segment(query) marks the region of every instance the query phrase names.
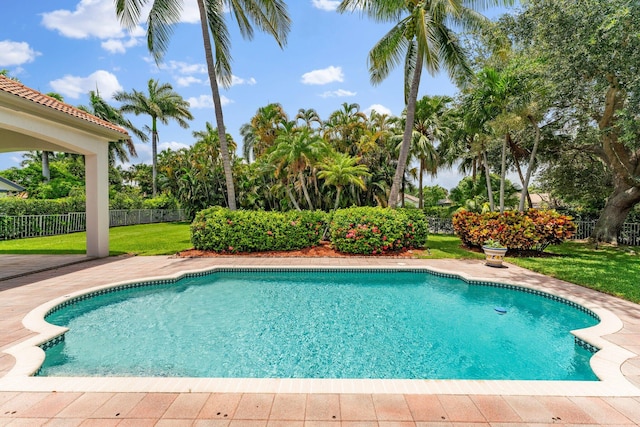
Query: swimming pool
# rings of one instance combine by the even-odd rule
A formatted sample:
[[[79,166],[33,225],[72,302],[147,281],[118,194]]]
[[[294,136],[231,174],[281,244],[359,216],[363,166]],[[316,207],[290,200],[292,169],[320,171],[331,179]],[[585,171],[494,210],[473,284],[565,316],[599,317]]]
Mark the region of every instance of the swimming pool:
[[[512,286],[503,287],[488,283],[472,283],[419,271],[316,271],[303,272],[269,271],[226,271],[182,279],[176,283],[147,283],[74,301],[46,316],[49,322],[70,327],[63,342],[48,349],[40,375],[84,376],[95,375],[303,378],[401,378],[597,380],[589,366],[590,352],[576,344],[569,330],[587,327],[598,323],[592,314],[551,296],[544,297]],[[206,327],[198,332],[193,327],[200,322]],[[506,308],[506,314],[498,314],[496,307]],[[220,314],[217,319],[206,318],[211,313]],[[142,314],[141,318],[130,317],[133,313]]]

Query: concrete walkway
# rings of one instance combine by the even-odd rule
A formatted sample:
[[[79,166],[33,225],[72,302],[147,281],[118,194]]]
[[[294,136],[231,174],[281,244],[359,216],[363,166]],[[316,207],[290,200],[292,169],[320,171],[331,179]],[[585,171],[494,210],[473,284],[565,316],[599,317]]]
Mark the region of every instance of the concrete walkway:
[[[291,426],[379,426],[383,427],[436,426],[521,426],[576,425],[629,426],[640,425],[640,342],[640,306],[534,273],[511,265],[506,269],[491,269],[476,261],[355,258],[292,259],[227,257],[203,259],[185,259],[165,257],[132,257],[91,260],[37,273],[0,281],[0,421],[0,425],[119,426]],[[565,393],[563,383],[539,384],[515,381],[510,393],[495,393],[495,382],[485,381],[474,385],[480,392],[466,393],[455,390],[455,382],[444,382],[445,392],[422,393],[402,391],[359,390],[348,392],[309,389],[299,392],[287,392],[251,390],[251,383],[244,383],[244,389],[236,392],[207,391],[189,392],[198,389],[198,384],[186,385],[183,392],[162,388],[146,391],[132,390],[125,379],[118,390],[90,391],[82,381],[74,386],[54,378],[18,378],[12,375],[16,360],[4,351],[37,335],[23,326],[22,319],[34,308],[54,298],[99,285],[152,276],[164,276],[216,266],[272,266],[285,267],[310,266],[351,267],[427,267],[487,279],[517,283],[596,304],[613,313],[622,321],[620,330],[602,338],[633,356],[617,368],[625,390],[618,395],[609,391],[605,394],[573,392]],[[42,391],[33,391],[35,382],[52,379]],[[39,256],[25,256],[24,263],[39,265]],[[549,386],[549,392],[528,394],[527,390],[541,390],[540,386]],[[95,378],[90,380],[96,388],[106,380]],[[0,271],[5,269],[0,256]]]

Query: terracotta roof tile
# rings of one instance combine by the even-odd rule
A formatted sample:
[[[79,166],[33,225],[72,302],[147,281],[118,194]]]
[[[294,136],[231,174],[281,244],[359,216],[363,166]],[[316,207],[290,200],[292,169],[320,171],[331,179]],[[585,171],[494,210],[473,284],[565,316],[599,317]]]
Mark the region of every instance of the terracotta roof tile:
[[[127,131],[122,128],[79,109],[68,104],[61,102],[56,99],[41,93],[5,76],[0,75],[0,91],[5,92],[64,113],[69,115],[101,126],[121,133],[128,136]]]

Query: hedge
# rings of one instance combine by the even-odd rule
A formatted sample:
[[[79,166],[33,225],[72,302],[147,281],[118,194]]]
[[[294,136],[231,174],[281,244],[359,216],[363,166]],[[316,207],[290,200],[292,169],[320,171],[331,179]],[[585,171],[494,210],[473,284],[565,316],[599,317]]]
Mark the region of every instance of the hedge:
[[[575,228],[571,217],[560,214],[553,210],[542,210],[530,209],[525,212],[510,211],[502,213],[494,212],[481,214],[462,210],[453,215],[453,224],[454,230],[465,246],[472,247],[481,247],[485,241],[491,239],[500,243],[511,250],[525,251],[530,250],[541,252],[550,244],[559,244],[573,235]]]
[[[414,209],[398,209],[363,207],[357,207],[338,210],[334,213],[330,226],[332,246],[340,252],[354,254],[380,254],[405,250],[415,248],[422,248],[426,243],[428,231],[428,223],[422,211]]]
[[[219,207],[213,207],[201,211],[197,213],[191,225],[191,240],[195,248],[199,250],[210,250],[222,253],[293,250],[316,246],[318,245],[327,222],[327,214],[320,211],[304,211],[274,212],[239,210],[233,211]]]
[[[4,197],[0,198],[0,216],[42,215],[63,214],[78,212],[85,212],[86,208],[86,200],[84,195],[78,196],[55,199],[25,199],[17,197]],[[148,209],[178,209],[176,201],[172,197],[165,195],[160,195],[154,198],[146,198],[122,192],[113,192],[109,201],[109,209],[115,210]]]

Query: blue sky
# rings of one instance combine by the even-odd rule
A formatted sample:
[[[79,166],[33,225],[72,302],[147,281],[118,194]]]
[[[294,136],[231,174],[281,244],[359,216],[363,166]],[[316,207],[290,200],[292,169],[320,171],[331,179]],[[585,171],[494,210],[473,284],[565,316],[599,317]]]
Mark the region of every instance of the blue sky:
[[[176,26],[164,61],[158,67],[147,52],[142,25],[132,33],[122,29],[116,19],[113,0],[61,0],[55,1],[30,0],[19,2],[7,2],[3,6],[3,24],[0,28],[0,69],[5,69],[24,84],[45,93],[57,92],[71,105],[87,105],[88,91],[98,89],[102,96],[116,106],[110,96],[117,91],[145,90],[150,77],[169,84],[190,103],[194,119],[186,130],[173,123],[159,128],[159,150],[170,148],[176,149],[193,144],[192,132],[205,129],[206,120],[215,125],[214,112],[206,72],[196,0],[184,0],[182,22]],[[287,2],[292,23],[287,44],[282,51],[271,37],[258,32],[252,41],[243,40],[232,21],[228,21],[231,32],[234,84],[223,92],[223,109],[227,130],[241,147],[240,126],[248,122],[258,108],[272,102],[280,102],[292,120],[299,108],[315,108],[324,120],[343,103],[358,103],[367,114],[371,109],[399,116],[404,108],[402,72],[400,67],[378,86],[371,86],[366,60],[368,51],[390,28],[390,24],[376,24],[357,13],[338,14],[335,10],[340,1],[322,0],[292,0]],[[424,74],[419,96],[441,94],[454,95],[456,90],[445,74],[434,77]],[[425,184],[438,183],[449,189],[461,178],[453,171],[441,171],[435,180]],[[151,146],[135,140],[138,158],[130,159],[132,163],[150,163]],[[0,154],[0,169],[18,166],[22,158],[21,153]],[[148,125],[146,117],[128,116],[139,128]],[[487,16],[497,16],[499,10],[487,10]]]

